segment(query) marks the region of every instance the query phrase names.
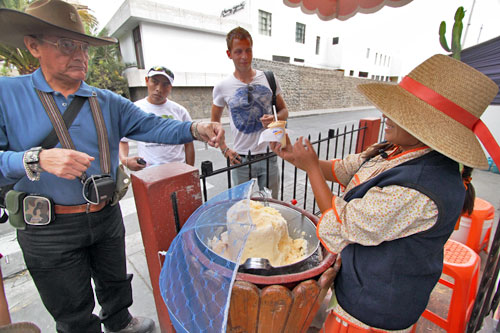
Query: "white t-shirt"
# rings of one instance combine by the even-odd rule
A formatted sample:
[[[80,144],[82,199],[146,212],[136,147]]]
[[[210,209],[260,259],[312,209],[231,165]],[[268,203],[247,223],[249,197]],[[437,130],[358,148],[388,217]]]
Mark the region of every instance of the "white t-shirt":
[[[233,150],[242,155],[247,155],[249,150],[254,154],[266,153],[268,143],[264,142],[259,145],[257,145],[260,134],[264,130],[260,118],[265,114],[272,114],[272,92],[265,75],[263,71],[256,70],[256,74],[251,83],[246,84],[237,79],[233,74],[225,78],[214,87],[213,94],[213,104],[219,107],[223,107],[227,106],[229,113],[231,131],[234,139],[234,145]],[[275,76],[276,86],[276,95],[281,94],[281,89],[277,79]]]
[[[137,141],[138,155],[146,160],[148,166],[157,165],[172,162],[180,162],[185,163],[185,153],[184,144],[179,144],[173,145],[157,143],[152,143]],[[184,107],[177,103],[167,99],[166,103],[159,105],[152,104],[145,98],[133,103],[147,113],[152,113],[158,116],[184,121],[192,121],[191,117]],[[126,142],[131,141],[124,137],[121,141]]]

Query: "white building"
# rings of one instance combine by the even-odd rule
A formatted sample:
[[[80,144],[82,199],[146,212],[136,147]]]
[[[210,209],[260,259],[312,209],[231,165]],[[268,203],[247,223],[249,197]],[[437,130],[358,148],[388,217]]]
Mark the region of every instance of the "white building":
[[[155,65],[164,65],[173,70],[176,76],[176,86],[195,87],[203,87],[212,86],[223,77],[233,71],[232,61],[226,56],[225,34],[233,28],[239,25],[250,31],[254,41],[254,57],[268,60],[281,61],[302,66],[342,70],[345,76],[362,77],[385,81],[391,78],[395,81],[401,76],[398,58],[379,49],[372,45],[361,45],[356,39],[356,32],[343,31],[341,21],[321,21],[315,16],[302,13],[300,9],[287,7],[279,0],[222,0],[216,1],[194,0],[126,0],[105,27],[110,35],[118,38],[123,59],[126,64],[135,64],[137,68],[131,67],[126,72],[130,87],[141,87],[145,85],[144,81],[145,71]]]

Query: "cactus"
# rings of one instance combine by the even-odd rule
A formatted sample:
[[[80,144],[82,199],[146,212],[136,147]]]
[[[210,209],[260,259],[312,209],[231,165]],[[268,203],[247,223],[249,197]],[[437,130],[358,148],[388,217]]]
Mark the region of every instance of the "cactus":
[[[439,28],[440,43],[444,50],[448,52],[452,52],[453,58],[460,60],[462,47],[460,41],[463,29],[463,25],[462,21],[465,15],[465,9],[461,6],[456,11],[454,19],[455,21],[452,32],[451,49],[448,45],[445,34],[446,32],[446,22],[442,21]]]

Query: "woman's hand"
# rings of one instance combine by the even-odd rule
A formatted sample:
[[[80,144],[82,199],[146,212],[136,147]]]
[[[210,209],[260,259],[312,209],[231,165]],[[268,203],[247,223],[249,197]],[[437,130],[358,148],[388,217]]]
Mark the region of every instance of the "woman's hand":
[[[309,140],[305,139],[301,136],[293,145],[294,165],[298,168],[303,170],[307,172],[312,171],[312,168],[319,168],[319,158],[311,144]]]
[[[306,172],[319,165],[319,160],[317,155],[309,140],[305,139],[301,137],[292,145],[287,134],[286,136],[287,144],[285,148],[282,148],[281,144],[277,142],[271,142],[270,147],[277,155],[289,162],[298,168],[304,170]]]
[[[286,133],[286,147],[282,149],[282,146],[280,142],[270,142],[269,145],[272,151],[276,153],[278,156],[292,164],[294,164],[294,159],[293,148],[290,141],[289,137]]]

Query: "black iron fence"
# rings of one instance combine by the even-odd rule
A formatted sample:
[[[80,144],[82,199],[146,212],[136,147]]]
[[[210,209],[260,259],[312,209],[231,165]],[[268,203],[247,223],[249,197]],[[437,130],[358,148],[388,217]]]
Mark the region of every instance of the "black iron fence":
[[[330,129],[326,135],[318,134],[317,140],[312,141],[310,134],[308,137],[320,159],[327,159],[343,158],[348,155],[356,152],[356,147],[362,147],[364,144],[366,127],[353,124],[349,126],[346,125],[342,128]],[[308,177],[306,173],[282,159],[278,159],[278,164],[280,164],[280,191],[278,197],[279,200],[291,203],[296,205],[315,214],[319,214],[313,194],[308,182]],[[235,169],[248,166],[250,176],[252,164],[265,160],[267,163],[267,170],[269,170],[269,159],[277,155],[273,152],[268,150],[267,154],[252,158],[250,156],[247,162],[231,166],[228,159],[225,167],[214,170],[212,161],[203,161],[201,167],[201,175],[203,198],[205,202],[211,197],[218,193],[210,193],[208,183],[217,176],[219,177],[213,182],[227,182],[227,188],[231,188],[234,185],[231,177],[231,171]],[[341,190],[339,184],[331,182],[330,187],[333,193],[341,194]]]

